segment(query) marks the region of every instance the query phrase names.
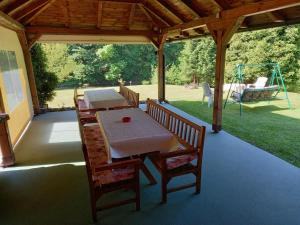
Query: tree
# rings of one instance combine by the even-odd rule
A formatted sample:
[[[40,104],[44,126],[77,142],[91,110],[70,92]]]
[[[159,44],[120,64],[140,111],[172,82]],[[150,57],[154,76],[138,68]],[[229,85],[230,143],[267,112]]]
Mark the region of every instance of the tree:
[[[76,63],[68,54],[67,49],[68,51],[68,45],[66,44],[62,44],[55,43],[51,44],[42,44],[42,50],[48,54],[46,54],[47,64],[47,70],[56,74],[60,83],[64,81],[69,80],[72,75],[77,73],[78,74],[82,72],[81,67],[81,66]]]
[[[47,62],[45,54],[42,49],[41,44],[35,44],[31,50],[31,52],[33,67],[36,82],[37,90],[39,101],[41,105],[45,105],[47,101],[51,101],[55,95],[54,91],[57,85],[58,81],[58,80],[54,73],[48,72],[46,69]]]

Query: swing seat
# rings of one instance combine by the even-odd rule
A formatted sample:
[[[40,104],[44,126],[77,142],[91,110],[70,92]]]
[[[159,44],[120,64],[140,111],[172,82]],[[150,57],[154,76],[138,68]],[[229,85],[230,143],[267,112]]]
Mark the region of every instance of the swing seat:
[[[245,88],[242,93],[240,93],[233,91],[231,95],[231,97],[234,101],[239,102],[253,102],[270,100],[273,96],[274,92],[278,92],[278,85],[272,85],[274,86],[270,86],[259,88]]]

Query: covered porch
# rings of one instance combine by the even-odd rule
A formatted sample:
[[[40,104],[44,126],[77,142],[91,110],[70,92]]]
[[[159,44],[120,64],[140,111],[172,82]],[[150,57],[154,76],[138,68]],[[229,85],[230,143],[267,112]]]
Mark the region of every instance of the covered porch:
[[[232,5],[219,0],[202,1],[185,1],[141,0],[77,1],[73,4],[68,1],[0,1],[0,34],[9,34],[2,43],[11,42],[10,37],[15,35],[17,44],[12,43],[6,51],[18,51],[17,58],[21,60],[24,79],[24,91],[27,95],[23,100],[28,105],[20,107],[17,115],[7,109],[8,102],[0,101],[1,113],[7,113],[14,122],[10,124],[8,131],[3,129],[2,133],[6,140],[1,142],[7,148],[14,148],[7,159],[9,165],[16,163],[14,167],[0,169],[0,184],[1,188],[0,201],[0,224],[83,224],[92,223],[90,212],[88,183],[76,115],[74,111],[48,113],[39,115],[40,110],[30,53],[30,48],[38,41],[45,42],[134,43],[150,43],[156,48],[158,71],[158,99],[168,108],[196,123],[207,127],[204,151],[202,185],[201,195],[195,195],[188,189],[171,195],[169,202],[165,205],[160,204],[160,184],[150,186],[143,175],[141,182],[141,211],[136,213],[131,205],[101,212],[99,224],[263,224],[299,224],[300,196],[300,178],[299,169],[223,131],[222,124],[224,69],[226,49],[234,32],[298,23],[300,1],[292,0],[231,1]],[[213,120],[213,124],[207,124],[165,103],[165,89],[164,44],[168,41],[196,38],[211,34],[217,46]],[[102,202],[128,194],[126,190],[115,195],[107,195]],[[27,118],[22,118],[23,128],[18,120],[24,113],[24,107],[28,112]],[[158,177],[150,161],[145,161],[148,167]],[[10,142],[12,128],[16,128],[13,143]],[[189,180],[188,176],[174,181],[180,183]],[[21,136],[27,123],[28,131]]]
[[[223,131],[218,134],[214,134],[211,129],[207,129],[203,162],[202,190],[200,195],[194,195],[191,189],[171,194],[167,205],[160,204],[160,184],[150,186],[143,175],[141,182],[141,199],[142,207],[140,212],[135,212],[132,205],[124,206],[101,212],[99,224],[234,224],[299,224],[300,196],[299,192],[300,184],[300,176],[299,169],[280,159]],[[1,224],[88,224],[92,223],[90,213],[88,183],[84,164],[76,115],[74,111],[66,111],[43,114],[35,117],[29,129],[17,146],[15,152],[18,161],[17,166],[1,170],[0,176],[1,190]],[[172,106],[164,104],[168,108],[199,124],[210,125]],[[126,191],[118,192],[115,196],[109,195],[104,198],[102,203],[127,194]],[[159,177],[150,161],[146,161],[147,165],[157,178]],[[193,177],[181,177],[173,182],[184,182]]]

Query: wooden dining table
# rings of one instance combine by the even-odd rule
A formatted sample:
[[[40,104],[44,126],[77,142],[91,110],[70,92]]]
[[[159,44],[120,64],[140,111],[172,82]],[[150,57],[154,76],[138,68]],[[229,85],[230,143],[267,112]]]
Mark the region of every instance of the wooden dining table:
[[[100,108],[104,108],[104,109],[116,107],[127,106],[129,105],[127,100],[120,94],[115,90],[113,89],[104,89],[100,90],[89,90],[84,92],[84,100],[88,108],[93,109]]]
[[[180,144],[175,136],[146,113],[138,108],[131,108],[127,109],[97,112],[96,116],[103,136],[108,158],[110,162],[114,159],[119,159],[129,157],[139,157],[144,161],[147,154],[155,152],[168,152],[177,149]],[[142,170],[152,184],[156,183],[154,178],[146,166],[142,163]],[[130,117],[130,122],[123,122],[122,117]]]

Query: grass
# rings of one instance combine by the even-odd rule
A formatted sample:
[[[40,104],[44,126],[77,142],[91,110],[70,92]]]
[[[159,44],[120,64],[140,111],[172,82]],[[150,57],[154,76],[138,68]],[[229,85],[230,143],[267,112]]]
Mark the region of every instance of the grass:
[[[238,104],[229,104],[223,112],[223,129],[228,132],[246,141],[271,153],[287,161],[296,166],[300,167],[300,142],[299,138],[300,132],[300,94],[294,93],[288,93],[293,106],[291,110],[288,107],[286,100],[278,99],[268,102],[251,103],[243,105],[243,113],[240,118]],[[190,114],[210,123],[212,122],[212,108],[207,108],[207,103],[201,104],[202,89],[187,89],[181,86],[166,85],[166,98],[175,106],[185,111]],[[62,107],[73,106],[72,98],[73,96],[73,90],[68,89],[66,90],[57,90],[57,95],[55,99],[49,103],[49,107]],[[157,98],[157,85],[140,85],[138,86],[131,86],[132,89],[140,93],[140,99],[144,100],[147,98]],[[283,97],[283,93],[279,93],[279,97]]]

